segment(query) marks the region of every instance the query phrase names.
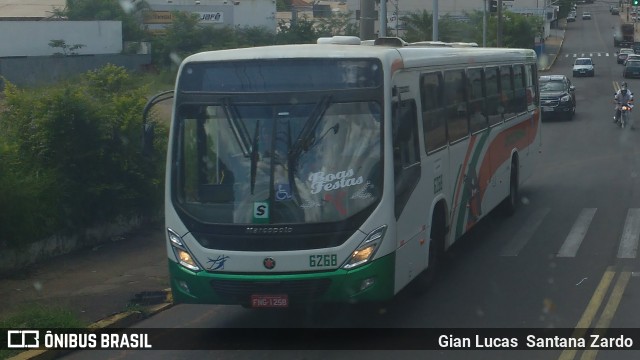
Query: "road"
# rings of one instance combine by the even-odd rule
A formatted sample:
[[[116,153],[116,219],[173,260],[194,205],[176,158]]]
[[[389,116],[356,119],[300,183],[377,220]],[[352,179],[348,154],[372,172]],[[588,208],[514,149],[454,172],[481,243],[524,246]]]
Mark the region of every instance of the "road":
[[[640,265],[637,252],[637,241],[640,231],[640,131],[623,131],[612,124],[614,83],[621,80],[622,66],[616,64],[611,29],[621,18],[609,14],[607,4],[597,2],[592,5],[581,5],[579,12],[588,8],[594,14],[591,21],[579,19],[568,25],[562,51],[549,73],[570,75],[574,56],[592,56],[596,65],[596,77],[572,79],[577,89],[577,111],[573,121],[556,120],[543,122],[543,154],[536,173],[521,190],[523,204],[514,216],[505,218],[497,212],[491,214],[451,249],[441,273],[427,294],[417,295],[412,287],[406,289],[391,303],[376,309],[353,306],[329,307],[312,311],[256,311],[233,306],[206,306],[178,305],[137,325],[142,328],[266,328],[350,328],[356,335],[359,328],[380,327],[392,332],[394,328],[578,328],[583,327],[640,328]],[[269,350],[253,351],[124,351],[76,352],[69,359],[149,358],[290,359],[412,359],[416,358],[455,359],[614,359],[640,358],[640,351],[490,351],[337,351],[301,349],[288,351]],[[640,92],[640,80],[628,80],[630,89]],[[425,341],[417,337],[413,341]]]

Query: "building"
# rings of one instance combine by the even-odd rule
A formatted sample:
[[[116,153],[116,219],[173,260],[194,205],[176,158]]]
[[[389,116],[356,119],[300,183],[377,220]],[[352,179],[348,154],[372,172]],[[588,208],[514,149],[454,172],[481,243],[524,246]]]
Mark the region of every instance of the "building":
[[[28,1],[20,0],[0,0],[0,21],[18,20],[25,21],[44,20],[42,19],[52,18],[54,9],[64,9],[66,5],[66,0],[32,0]]]
[[[0,0],[0,77],[19,86],[31,86],[58,81],[80,73],[99,68],[107,64],[122,66],[130,70],[142,70],[152,61],[149,53],[140,54],[123,53],[122,21],[49,21],[53,20],[67,20],[58,18],[54,14],[56,9],[63,10],[66,5],[66,0]],[[2,88],[4,80],[0,80],[0,88]]]
[[[282,21],[286,26],[296,19],[305,18],[311,20],[313,19],[324,18],[336,13],[348,13],[347,5],[345,2],[338,0],[319,0],[292,0],[291,4],[291,9],[288,11],[281,11],[277,12],[277,22],[279,25]],[[354,15],[353,20],[354,22],[356,20]]]
[[[219,27],[264,27],[275,31],[276,27],[276,0],[146,0],[152,10],[145,22],[149,29],[153,31],[161,31],[172,22],[172,12],[179,11],[186,12],[198,15],[201,24]]]

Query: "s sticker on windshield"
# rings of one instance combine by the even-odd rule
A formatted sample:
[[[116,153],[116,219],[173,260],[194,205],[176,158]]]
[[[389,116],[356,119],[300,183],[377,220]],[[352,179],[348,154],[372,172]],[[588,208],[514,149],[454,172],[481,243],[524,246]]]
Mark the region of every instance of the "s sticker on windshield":
[[[269,206],[268,202],[254,202],[253,209],[253,222],[256,223],[268,223],[269,217]]]
[[[346,171],[339,171],[335,173],[316,172],[310,174],[308,180],[311,181],[311,194],[317,194],[322,191],[331,191],[343,188],[361,184],[364,182],[362,175],[354,179],[354,172],[352,168]]]

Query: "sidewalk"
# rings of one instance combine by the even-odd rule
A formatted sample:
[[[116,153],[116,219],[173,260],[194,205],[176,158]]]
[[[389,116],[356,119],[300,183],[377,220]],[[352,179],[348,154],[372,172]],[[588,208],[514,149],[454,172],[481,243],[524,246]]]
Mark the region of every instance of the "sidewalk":
[[[564,40],[566,28],[567,26],[566,19],[561,19],[557,29],[551,29],[550,35],[545,39],[544,46],[544,55],[539,59],[540,67],[539,66],[540,71],[547,71],[551,68],[560,52],[561,52],[562,46]]]
[[[36,265],[25,271],[17,272],[13,278],[0,278],[0,297],[3,305],[0,309],[0,319],[7,318],[25,306],[36,305],[59,307],[71,310],[81,320],[89,324],[104,319],[109,316],[138,306],[131,306],[132,300],[136,299],[136,295],[148,298],[166,295],[165,289],[169,288],[165,238],[162,224],[155,224],[122,238],[115,242],[108,243],[89,249],[58,257]],[[166,298],[156,299],[151,302],[166,302]]]

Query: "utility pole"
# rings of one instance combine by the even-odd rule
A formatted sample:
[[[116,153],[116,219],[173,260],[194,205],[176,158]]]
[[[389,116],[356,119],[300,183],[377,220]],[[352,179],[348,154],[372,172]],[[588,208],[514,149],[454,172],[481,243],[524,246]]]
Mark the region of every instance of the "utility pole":
[[[438,41],[438,16],[439,18],[438,9],[438,0],[434,0],[433,3],[433,10],[432,31],[432,41]]]
[[[398,37],[399,16],[399,0],[395,0],[395,18],[396,22],[395,26],[396,32],[396,37]]]
[[[378,37],[386,37],[387,23],[387,0],[380,0],[379,3],[379,32]]]
[[[374,27],[375,13],[375,0],[360,0],[360,38],[363,40],[371,40],[375,39]]]
[[[502,0],[498,0],[497,5],[497,18],[498,16],[497,23],[497,47],[502,47],[502,40],[503,26],[502,5]]]
[[[485,47],[486,47],[487,26],[487,1],[489,0],[484,0],[483,4],[483,42],[482,46]]]

